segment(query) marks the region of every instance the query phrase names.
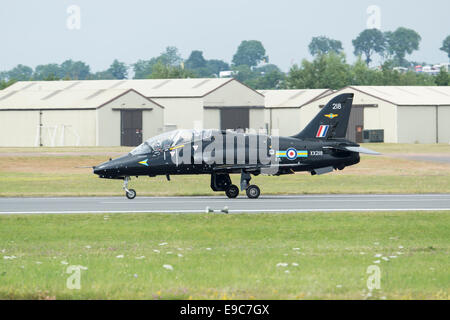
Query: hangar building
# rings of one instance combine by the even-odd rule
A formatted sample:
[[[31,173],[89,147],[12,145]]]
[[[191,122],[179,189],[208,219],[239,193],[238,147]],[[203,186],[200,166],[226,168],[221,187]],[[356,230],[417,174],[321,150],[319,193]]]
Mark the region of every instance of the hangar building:
[[[133,89],[123,89],[113,88],[98,90],[84,85],[83,81],[58,81],[49,86],[44,82],[19,82],[0,92],[0,146],[21,146],[25,147],[42,146],[113,146],[124,145],[131,146],[162,131],[163,127],[163,107]]]
[[[264,116],[264,95],[233,79],[196,79],[106,80],[18,82],[0,92],[0,146],[70,145],[91,146],[136,145],[146,138],[166,130],[184,128],[260,129],[265,127]]]
[[[119,88],[131,87],[165,107],[165,125],[170,127],[187,128],[246,129],[246,128],[259,129],[265,128],[264,115],[264,96],[240,82],[232,78],[196,78],[194,79],[162,79],[140,80],[128,80],[121,84]],[[103,85],[100,80],[99,85]]]
[[[450,87],[432,86],[350,86],[334,92],[329,93],[302,106],[301,117],[302,128],[304,127],[331,98],[342,93],[354,93],[353,107],[346,138],[358,142],[370,141],[371,132],[382,132],[383,141],[389,143],[450,143]]]
[[[329,89],[295,89],[293,90],[260,90],[259,92],[265,96],[265,121],[268,125],[269,130],[273,134],[278,134],[282,136],[289,136],[298,133],[309,122],[305,122],[306,117],[302,115],[303,111],[303,106],[322,96],[334,92]]]

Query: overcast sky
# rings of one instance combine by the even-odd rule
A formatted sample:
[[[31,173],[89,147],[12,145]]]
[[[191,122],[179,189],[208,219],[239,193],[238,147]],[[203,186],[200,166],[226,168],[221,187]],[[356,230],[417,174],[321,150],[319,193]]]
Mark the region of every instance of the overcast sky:
[[[282,0],[224,0],[220,1],[212,0],[129,0],[125,1],[103,0],[42,0],[36,1],[11,0],[2,2],[0,17],[1,35],[0,70],[7,70],[20,63],[34,67],[39,64],[60,63],[67,59],[82,60],[91,66],[92,72],[106,69],[115,58],[128,64],[159,55],[169,45],[178,47],[183,57],[187,58],[191,50],[202,50],[206,59],[220,59],[230,62],[241,40],[260,40],[266,49],[270,61],[287,71],[292,63],[298,63],[304,58],[311,58],[307,48],[312,36],[324,35],[342,41],[349,62],[354,62],[352,40],[365,28],[369,15],[365,12],[371,4],[380,8],[380,23],[382,31],[394,30],[401,26],[415,29],[423,37],[419,50],[407,59],[435,63],[448,61],[447,55],[439,50],[445,37],[450,34],[450,0],[372,0],[348,0],[342,1],[328,0],[304,1]],[[72,4],[80,8],[80,29],[67,11]]]

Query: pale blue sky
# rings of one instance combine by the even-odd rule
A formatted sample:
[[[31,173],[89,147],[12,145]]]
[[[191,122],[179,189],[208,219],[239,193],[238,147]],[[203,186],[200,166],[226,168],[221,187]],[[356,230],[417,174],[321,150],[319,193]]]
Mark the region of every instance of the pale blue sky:
[[[94,71],[106,69],[115,58],[130,64],[140,59],[148,59],[159,54],[169,45],[177,46],[185,59],[192,50],[202,50],[206,59],[218,58],[230,62],[241,40],[261,40],[271,61],[287,71],[292,63],[298,63],[304,58],[310,58],[307,46],[313,36],[325,35],[342,41],[349,61],[354,61],[352,41],[366,26],[367,16],[366,10],[369,5],[378,5],[381,10],[381,31],[394,30],[400,26],[416,29],[422,37],[420,49],[408,59],[436,63],[448,61],[447,55],[439,49],[444,38],[450,34],[450,0],[370,0],[352,0],[338,1],[328,0],[304,1],[282,0],[271,1],[229,0],[222,1],[208,0],[166,0],[162,1],[140,0],[117,1],[111,0],[47,0],[33,1],[15,0],[2,3],[0,15],[1,37],[0,70],[6,70],[20,63],[31,66],[54,62],[59,63],[70,58],[87,62]],[[65,26],[69,15],[66,11],[70,5],[78,5],[81,10],[81,30],[70,30]]]

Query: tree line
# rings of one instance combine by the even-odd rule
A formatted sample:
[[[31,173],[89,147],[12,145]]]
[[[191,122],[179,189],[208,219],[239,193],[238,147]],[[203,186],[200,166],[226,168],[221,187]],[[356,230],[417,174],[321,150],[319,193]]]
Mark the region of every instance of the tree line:
[[[82,61],[67,60],[60,64],[52,63],[37,66],[34,70],[30,67],[20,64],[8,71],[0,72],[0,90],[16,81],[37,80],[54,81],[52,80],[127,79],[131,68],[134,79],[144,79],[214,77],[219,77],[221,71],[229,71],[230,75],[255,89],[280,89],[325,88],[338,89],[350,85],[450,85],[450,77],[447,71],[442,69],[437,76],[414,72],[412,68],[418,64],[426,64],[407,60],[406,56],[419,49],[421,37],[415,30],[400,27],[394,31],[383,32],[377,29],[367,29],[362,31],[352,42],[357,60],[352,64],[347,64],[341,41],[322,36],[313,37],[308,47],[309,51],[314,58],[310,61],[304,58],[301,63],[292,65],[287,73],[282,72],[279,67],[269,62],[269,58],[262,43],[256,40],[245,40],[241,42],[232,58],[231,64],[219,59],[205,59],[201,50],[193,50],[187,59],[183,59],[176,47],[170,46],[158,56],[145,60],[140,60],[128,66],[116,59],[105,71],[92,72],[89,65]],[[444,39],[440,50],[446,52],[450,60],[450,35]],[[377,68],[369,67],[377,55],[382,62]],[[394,67],[404,67],[407,72],[398,72]]]

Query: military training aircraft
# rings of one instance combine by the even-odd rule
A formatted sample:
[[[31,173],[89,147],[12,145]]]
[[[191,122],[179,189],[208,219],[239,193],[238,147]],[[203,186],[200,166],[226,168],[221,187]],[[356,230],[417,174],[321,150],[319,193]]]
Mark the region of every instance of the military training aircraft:
[[[308,170],[312,175],[328,173],[334,170],[342,170],[346,167],[359,163],[360,159],[359,153],[378,154],[378,153],[361,147],[357,144],[345,139],[353,100],[353,94],[340,94],[332,99],[300,133],[289,137],[281,137],[258,133],[247,133],[228,130],[177,130],[164,133],[149,139],[124,156],[103,163],[93,168],[93,172],[101,178],[124,180],[123,188],[128,199],[136,198],[136,190],[128,189],[129,177],[165,175],[170,182],[170,175],[203,174],[211,174],[211,187],[213,191],[224,191],[229,198],[236,198],[240,190],[230,179],[230,174],[241,174],[240,185],[241,191],[245,190],[248,197],[254,199],[260,197],[260,190],[258,186],[250,184],[251,175],[265,174],[270,175],[283,175]]]

